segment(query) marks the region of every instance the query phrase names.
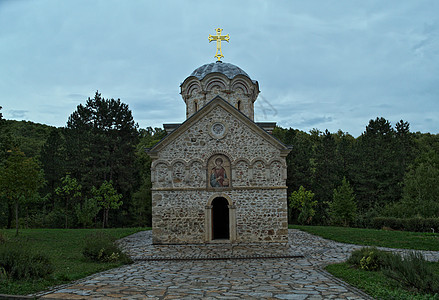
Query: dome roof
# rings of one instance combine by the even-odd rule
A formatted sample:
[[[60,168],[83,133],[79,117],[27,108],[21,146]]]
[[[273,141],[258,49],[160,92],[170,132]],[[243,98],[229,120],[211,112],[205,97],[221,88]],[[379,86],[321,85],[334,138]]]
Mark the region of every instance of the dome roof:
[[[235,76],[239,75],[243,75],[251,79],[249,75],[247,73],[237,66],[229,63],[226,63],[219,61],[216,62],[203,65],[192,72],[190,76],[194,76],[201,80],[207,75],[213,73],[220,73],[226,75],[229,79],[233,79]]]

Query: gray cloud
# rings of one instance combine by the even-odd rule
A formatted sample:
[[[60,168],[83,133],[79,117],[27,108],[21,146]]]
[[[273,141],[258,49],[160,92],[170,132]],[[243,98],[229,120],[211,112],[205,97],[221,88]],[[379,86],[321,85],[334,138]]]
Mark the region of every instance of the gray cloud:
[[[0,70],[0,88],[4,110],[26,111],[26,117],[35,122],[62,126],[79,103],[83,103],[98,90],[107,98],[119,98],[130,105],[136,120],[142,127],[159,126],[163,123],[185,121],[185,106],[179,94],[179,84],[195,69],[202,64],[214,61],[215,44],[206,42],[208,34],[214,34],[214,28],[221,26],[232,38],[224,46],[225,61],[238,65],[259,82],[262,93],[255,105],[255,114],[260,121],[277,121],[280,126],[294,126],[306,131],[312,126],[333,131],[340,129],[359,136],[370,119],[386,115],[393,123],[401,118],[410,122],[413,130],[438,132],[439,114],[438,96],[439,92],[439,2],[434,0],[418,1],[401,0],[396,3],[379,1],[290,1],[274,2],[266,0],[244,1],[225,1],[222,5],[230,8],[226,14],[208,14],[217,3],[209,1],[195,1],[181,2],[166,0],[160,2],[142,1],[65,1],[42,0],[1,2],[0,17]],[[11,115],[4,114],[6,118],[20,118]]]
[[[9,116],[13,119],[23,119],[27,116],[25,115],[29,112],[26,110],[8,110],[7,113],[8,118]]]

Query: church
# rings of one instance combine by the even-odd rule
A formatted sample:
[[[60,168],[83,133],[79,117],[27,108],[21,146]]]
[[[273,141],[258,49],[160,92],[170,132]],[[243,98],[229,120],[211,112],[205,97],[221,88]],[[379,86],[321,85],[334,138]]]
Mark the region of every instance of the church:
[[[203,65],[192,72],[181,84],[181,95],[186,105],[186,120],[180,124],[163,124],[168,135],[147,152],[152,159],[151,171],[152,191],[152,232],[154,244],[228,243],[284,243],[288,241],[286,168],[286,156],[291,150],[270,134],[276,123],[266,123],[254,122],[254,105],[259,93],[259,84],[238,66],[221,61],[221,40],[228,40],[228,36],[221,36],[221,29],[217,29],[217,36],[209,36],[209,40],[217,40],[217,61]]]

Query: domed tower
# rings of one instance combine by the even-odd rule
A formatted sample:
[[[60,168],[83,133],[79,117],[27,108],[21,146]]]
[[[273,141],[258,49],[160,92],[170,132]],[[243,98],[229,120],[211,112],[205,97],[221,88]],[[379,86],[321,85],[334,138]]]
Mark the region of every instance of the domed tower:
[[[187,77],[181,85],[181,95],[186,104],[186,118],[190,117],[198,111],[210,101],[217,96],[221,97],[252,120],[254,120],[254,105],[259,93],[259,86],[257,81],[251,79],[249,75],[238,66],[228,63],[217,61],[217,62],[206,64],[194,70],[189,77]]]

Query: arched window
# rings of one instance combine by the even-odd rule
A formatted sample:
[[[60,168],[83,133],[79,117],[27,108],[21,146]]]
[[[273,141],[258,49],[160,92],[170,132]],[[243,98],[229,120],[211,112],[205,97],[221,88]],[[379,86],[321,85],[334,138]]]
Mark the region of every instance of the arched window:
[[[197,112],[198,110],[198,102],[196,101],[194,101],[194,112]]]
[[[237,108],[240,112],[241,110],[241,100],[238,100],[237,104]]]

